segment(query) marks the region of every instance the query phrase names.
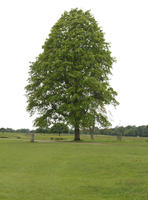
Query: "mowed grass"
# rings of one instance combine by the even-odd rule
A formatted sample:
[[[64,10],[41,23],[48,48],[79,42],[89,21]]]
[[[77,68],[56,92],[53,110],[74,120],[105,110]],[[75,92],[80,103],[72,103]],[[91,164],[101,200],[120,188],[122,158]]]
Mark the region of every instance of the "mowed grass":
[[[148,200],[148,143],[146,138],[129,138],[125,139],[121,142],[117,142],[115,137],[107,137],[99,136],[94,142],[96,143],[88,143],[89,139],[85,137],[87,143],[83,142],[78,143],[68,142],[44,143],[33,143],[23,140],[0,139],[0,200]]]

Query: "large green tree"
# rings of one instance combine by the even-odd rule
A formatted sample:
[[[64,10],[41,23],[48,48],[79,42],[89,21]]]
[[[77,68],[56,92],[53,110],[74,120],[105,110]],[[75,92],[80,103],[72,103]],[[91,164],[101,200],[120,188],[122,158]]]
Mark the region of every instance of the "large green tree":
[[[38,113],[38,116],[35,121],[35,125],[41,127],[46,127],[53,122],[58,121],[60,122],[65,121],[74,127],[75,133],[75,140],[80,140],[80,128],[93,126],[94,122],[97,122],[103,126],[107,125],[109,123],[107,118],[105,106],[110,104],[117,105],[118,103],[115,98],[117,94],[110,85],[109,81],[109,77],[111,73],[112,65],[115,60],[111,55],[110,44],[105,41],[103,32],[89,11],[84,12],[78,9],[73,9],[69,12],[65,12],[52,28],[50,33],[43,46],[43,51],[36,59],[36,61],[31,63],[30,68],[28,83],[26,87],[26,92],[28,100],[28,105],[27,109],[31,114]]]

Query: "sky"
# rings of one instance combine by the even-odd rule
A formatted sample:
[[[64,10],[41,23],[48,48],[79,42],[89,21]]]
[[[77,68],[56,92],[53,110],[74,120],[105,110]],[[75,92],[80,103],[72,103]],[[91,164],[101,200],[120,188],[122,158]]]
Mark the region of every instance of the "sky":
[[[143,125],[148,125],[148,54],[148,11],[147,13],[148,4],[147,0],[73,0],[56,0],[52,1],[48,0],[0,0],[0,127],[17,129],[22,128],[33,128],[33,119],[26,110],[26,100],[24,87],[27,85],[29,66],[29,62],[35,61],[35,59],[42,51],[42,47],[52,27],[62,15],[64,11],[70,11],[71,8],[79,8],[85,10],[91,10],[91,13],[94,17],[105,34],[105,40],[111,43],[111,51],[113,56],[116,57],[117,62],[113,66],[111,81],[111,85],[118,93],[117,99],[120,104],[115,110],[112,106],[107,109],[110,111],[109,118],[113,126],[121,126],[134,125],[138,126]]]

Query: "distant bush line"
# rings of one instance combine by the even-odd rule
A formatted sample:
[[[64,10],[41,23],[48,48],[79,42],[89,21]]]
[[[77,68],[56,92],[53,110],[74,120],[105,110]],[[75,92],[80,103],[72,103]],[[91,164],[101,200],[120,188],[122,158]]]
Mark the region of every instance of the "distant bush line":
[[[137,126],[139,127],[134,126],[130,126],[122,127],[123,126],[112,128],[100,129],[95,127],[95,131],[94,129],[95,134],[104,135],[113,135],[111,136],[118,135],[126,136],[141,137],[148,137],[148,125],[145,126],[145,125],[141,126]]]
[[[141,137],[148,137],[148,125],[144,125],[142,126],[137,126],[139,127],[134,126],[130,126],[122,127],[123,126],[112,128],[103,128],[101,129],[97,127],[95,127],[94,132],[95,135],[109,135],[113,136],[118,135],[126,136]],[[53,132],[52,128],[47,129],[43,129],[39,128],[35,130],[25,129],[19,129],[15,130],[11,128],[0,128],[0,132],[7,132],[12,133],[10,132],[20,133],[24,133],[28,134],[33,132],[36,133],[52,134]],[[80,131],[84,134],[89,134],[89,130],[88,129],[84,129]],[[72,134],[73,134],[74,131],[72,129],[68,129],[67,133]],[[54,132],[58,134],[58,130]],[[61,132],[61,130],[59,130],[60,134]]]

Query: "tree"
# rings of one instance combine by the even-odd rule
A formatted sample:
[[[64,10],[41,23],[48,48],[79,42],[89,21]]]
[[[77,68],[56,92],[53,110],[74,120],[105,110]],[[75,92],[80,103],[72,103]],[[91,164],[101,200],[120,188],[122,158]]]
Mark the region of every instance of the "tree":
[[[118,127],[116,127],[116,129],[117,141],[121,141],[122,139],[123,134],[124,136],[124,127],[120,126]]]
[[[30,142],[33,143],[34,143],[34,133],[32,132],[30,136],[32,136],[30,138]]]
[[[38,116],[35,121],[34,125],[38,127],[46,127],[55,122],[66,122],[74,127],[74,141],[80,140],[80,127],[90,127],[94,121],[98,122],[100,125],[105,126],[109,124],[107,117],[105,106],[111,104],[115,106],[118,103],[115,98],[117,94],[109,84],[109,75],[111,75],[112,64],[113,64],[115,60],[111,55],[110,44],[105,41],[103,32],[89,11],[84,12],[78,9],[73,9],[69,12],[65,12],[52,28],[50,33],[43,46],[43,52],[37,57],[36,61],[31,63],[30,67],[28,83],[26,87],[26,93],[28,104],[27,109],[32,115],[37,112]]]
[[[5,131],[6,133],[6,129],[4,128],[0,128],[0,132],[4,133]]]
[[[69,129],[67,125],[63,123],[56,123],[50,128],[50,132],[53,133],[58,133],[60,137],[61,132],[62,133],[68,133],[69,131]]]
[[[89,129],[90,137],[93,141],[94,137],[94,126],[90,126]]]

